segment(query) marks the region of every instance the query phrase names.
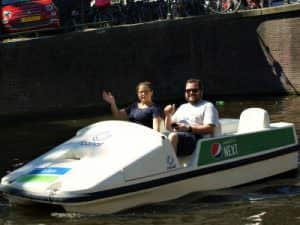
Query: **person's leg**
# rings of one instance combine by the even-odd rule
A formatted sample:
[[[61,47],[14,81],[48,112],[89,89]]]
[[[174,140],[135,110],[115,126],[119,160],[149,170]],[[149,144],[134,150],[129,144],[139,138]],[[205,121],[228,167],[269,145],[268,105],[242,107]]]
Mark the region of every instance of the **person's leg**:
[[[191,155],[195,149],[198,137],[199,136],[188,132],[178,132],[176,133],[177,137],[177,144],[176,153],[178,157],[184,156]]]
[[[173,132],[171,132],[168,136],[168,138],[172,145],[175,151],[175,155],[177,151],[178,139],[177,133]]]

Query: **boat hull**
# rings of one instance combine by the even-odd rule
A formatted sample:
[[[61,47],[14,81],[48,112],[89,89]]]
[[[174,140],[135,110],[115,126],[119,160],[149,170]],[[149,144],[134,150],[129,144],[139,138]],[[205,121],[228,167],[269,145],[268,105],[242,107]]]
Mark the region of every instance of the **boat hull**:
[[[98,200],[80,203],[64,204],[60,205],[68,212],[91,213],[100,214],[108,214],[135,207],[147,204],[166,201],[174,199],[196,192],[214,190],[227,188],[241,185],[249,183],[297,169],[298,165],[298,152],[294,152],[261,161],[232,168],[210,173],[196,177],[191,178],[153,188],[127,194],[110,198],[106,198]]]
[[[268,124],[268,118],[265,110],[255,109],[248,109],[239,121],[231,120],[228,127],[221,121],[221,133],[217,136],[200,139],[192,155],[180,159],[176,156],[173,148],[166,136],[149,128],[139,125],[122,121],[107,121],[94,124],[78,131],[74,137],[29,163],[2,178],[0,189],[12,203],[20,204],[39,203],[62,206],[67,212],[74,212],[94,214],[109,214],[143,205],[176,199],[191,193],[222,189],[242,185],[274,176],[294,170],[298,168],[298,152],[300,147],[293,124],[283,122]],[[133,135],[124,135],[125,131]],[[256,122],[251,122],[252,117]]]

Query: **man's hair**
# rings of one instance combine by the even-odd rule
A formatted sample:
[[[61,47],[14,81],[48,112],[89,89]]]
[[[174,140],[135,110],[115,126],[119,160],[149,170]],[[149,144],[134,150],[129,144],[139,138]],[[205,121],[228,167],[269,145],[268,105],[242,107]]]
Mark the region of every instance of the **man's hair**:
[[[203,90],[203,86],[202,83],[200,79],[196,79],[192,78],[190,79],[189,79],[185,82],[188,83],[197,83],[200,90]]]

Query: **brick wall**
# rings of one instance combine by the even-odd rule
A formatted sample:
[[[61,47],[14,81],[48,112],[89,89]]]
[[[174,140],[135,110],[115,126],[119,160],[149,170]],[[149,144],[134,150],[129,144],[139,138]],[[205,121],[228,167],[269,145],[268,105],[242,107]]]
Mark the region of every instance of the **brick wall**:
[[[204,82],[206,95],[269,95],[291,93],[297,93],[300,89],[299,71],[300,54],[300,5],[242,12],[237,14],[225,16],[206,16],[118,27],[59,35],[58,36],[18,42],[2,43],[0,51],[1,62],[0,85],[0,115],[22,115],[28,113],[37,113],[55,111],[70,111],[105,106],[99,96],[102,89],[112,90],[120,104],[125,104],[135,99],[135,87],[138,82],[148,79],[154,83],[157,100],[181,99],[183,95],[183,86],[186,79],[192,77],[200,77]]]

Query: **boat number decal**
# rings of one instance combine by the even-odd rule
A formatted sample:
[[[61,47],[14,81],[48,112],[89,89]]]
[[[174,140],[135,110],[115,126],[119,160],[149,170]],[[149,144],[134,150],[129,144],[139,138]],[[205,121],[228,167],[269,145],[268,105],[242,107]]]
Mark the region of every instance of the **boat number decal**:
[[[105,131],[103,132],[102,132],[96,135],[97,136],[92,136],[90,140],[84,140],[80,142],[81,145],[88,146],[92,146],[97,147],[101,146],[104,142],[105,141],[111,137],[112,136],[110,132],[106,131]]]
[[[166,157],[167,169],[171,169],[176,168],[176,163],[174,157],[170,155],[169,155]]]

